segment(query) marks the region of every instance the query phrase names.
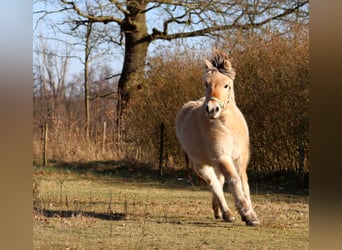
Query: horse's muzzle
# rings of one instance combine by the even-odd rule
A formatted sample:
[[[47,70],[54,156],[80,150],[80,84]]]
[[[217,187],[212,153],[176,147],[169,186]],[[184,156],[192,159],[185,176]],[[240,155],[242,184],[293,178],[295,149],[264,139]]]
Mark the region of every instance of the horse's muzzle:
[[[219,117],[222,110],[222,109],[217,101],[213,100],[209,100],[206,105],[206,109],[205,107],[206,113],[209,119],[217,119]]]

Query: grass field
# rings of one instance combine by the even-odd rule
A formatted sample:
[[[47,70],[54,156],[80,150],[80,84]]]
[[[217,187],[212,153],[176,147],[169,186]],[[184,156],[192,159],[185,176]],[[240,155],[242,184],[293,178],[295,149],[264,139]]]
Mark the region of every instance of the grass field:
[[[35,168],[33,188],[34,196],[33,227],[33,249],[309,249],[309,196],[261,192],[251,189],[255,210],[260,218],[262,225],[258,227],[247,227],[240,220],[235,207],[233,211],[238,219],[235,223],[226,223],[220,220],[215,220],[211,208],[211,193],[202,185],[195,186],[190,183],[177,181],[175,176],[172,180],[162,180],[141,177],[116,175],[98,174],[89,171],[75,172],[70,170],[46,169]],[[233,201],[230,193],[226,192],[227,201],[233,207]]]

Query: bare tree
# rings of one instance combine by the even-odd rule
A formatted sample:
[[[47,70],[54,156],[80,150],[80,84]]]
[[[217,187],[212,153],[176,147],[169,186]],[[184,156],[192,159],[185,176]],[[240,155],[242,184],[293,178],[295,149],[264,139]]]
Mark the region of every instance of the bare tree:
[[[91,65],[94,61],[94,60],[99,58],[106,54],[110,54],[110,48],[103,48],[105,44],[111,42],[108,38],[108,32],[105,28],[109,28],[103,25],[100,27],[97,23],[90,19],[86,19],[77,21],[73,20],[71,21],[66,20],[64,23],[69,23],[69,29],[65,30],[61,30],[62,33],[72,37],[78,41],[80,41],[80,44],[83,49],[84,56],[81,60],[84,66],[84,101],[85,133],[87,138],[89,138],[90,128],[90,103],[91,95],[90,97],[91,80],[89,74]],[[87,13],[92,13],[97,11],[92,7],[87,5]],[[107,95],[114,93],[114,91],[110,91]]]
[[[54,41],[69,45],[73,47],[73,54],[67,57],[77,58],[83,65],[83,81],[84,105],[84,129],[86,138],[89,138],[91,122],[90,100],[92,98],[90,95],[91,81],[90,77],[91,65],[97,59],[101,58],[105,55],[111,54],[109,45],[107,44],[113,42],[108,37],[109,32],[107,31],[108,25],[104,25],[98,22],[94,22],[90,19],[85,19],[79,20],[76,16],[72,16],[69,12],[61,12],[67,14],[61,22],[49,22],[48,25],[53,31],[52,38],[47,35],[41,38],[41,39]],[[86,3],[85,6],[85,11],[91,15],[95,15],[98,9]],[[59,12],[59,10],[50,12],[42,11],[35,12],[37,13],[44,14],[37,20],[42,20],[48,12],[49,14]],[[64,38],[58,37],[57,33],[62,34]],[[36,4],[43,2],[44,1],[36,0]],[[115,93],[112,91],[106,95],[108,95]],[[71,40],[65,38],[70,36]]]
[[[84,98],[85,106],[84,104],[85,112],[85,118],[86,120],[85,125],[85,129],[86,137],[89,138],[90,117],[89,106],[89,65],[91,49],[91,38],[92,26],[93,22],[88,22],[86,26],[86,32],[85,47],[85,51],[84,72]]]
[[[35,87],[38,92],[35,94],[35,98],[38,98],[40,102],[43,102],[44,109],[40,115],[44,122],[50,121],[56,126],[56,132],[59,128],[60,118],[63,114],[63,103],[65,98],[66,84],[66,79],[68,68],[70,48],[65,46],[64,56],[59,55],[50,48],[48,48],[44,40],[40,36],[40,40],[35,50],[36,56],[35,66],[36,70],[35,75]]]

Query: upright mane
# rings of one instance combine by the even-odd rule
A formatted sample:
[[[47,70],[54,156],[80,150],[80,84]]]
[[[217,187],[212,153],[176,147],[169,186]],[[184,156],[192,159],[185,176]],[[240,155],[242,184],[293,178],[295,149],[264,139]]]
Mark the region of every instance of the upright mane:
[[[215,52],[214,56],[210,61],[213,66],[220,72],[225,75],[234,80],[235,76],[235,71],[232,67],[227,54],[221,51],[217,50],[215,50]]]

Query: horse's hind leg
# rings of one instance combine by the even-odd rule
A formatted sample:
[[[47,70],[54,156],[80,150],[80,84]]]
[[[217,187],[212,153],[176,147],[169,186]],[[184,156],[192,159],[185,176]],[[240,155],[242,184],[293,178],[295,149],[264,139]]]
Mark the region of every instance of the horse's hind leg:
[[[241,158],[237,161],[235,163],[237,166],[238,171],[239,169],[239,175],[241,179],[242,189],[248,202],[249,202],[249,205],[252,206],[252,204],[250,196],[250,191],[248,181],[248,177],[246,172],[248,161],[248,155],[247,157],[243,157]]]
[[[252,209],[253,209],[252,202],[250,196],[250,190],[248,182],[248,178],[246,170],[247,170],[248,159],[248,155],[244,155],[243,157],[236,162],[241,180],[242,185],[242,189],[248,202]],[[248,221],[246,217],[242,216],[242,220],[248,223]]]
[[[248,181],[247,173],[244,171],[240,174],[242,185],[242,186],[245,196],[251,207],[252,207],[252,204],[250,196],[250,191]]]
[[[251,226],[255,226],[260,224],[256,214],[253,209],[250,202],[249,195],[246,197],[242,183],[241,178],[237,171],[233,162],[230,158],[225,158],[218,161],[218,166],[222,172],[225,176],[228,184],[233,194],[235,199],[236,205],[242,218],[247,224]]]
[[[205,166],[196,169],[202,178],[203,178],[210,188],[213,194],[213,208],[215,216],[215,218],[219,218],[222,216],[224,220],[225,221],[230,222],[234,222],[235,218],[230,210],[224,197],[223,188],[224,181],[224,177],[220,175],[220,180],[214,171],[213,167]]]

